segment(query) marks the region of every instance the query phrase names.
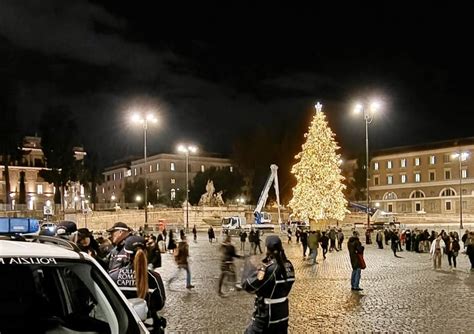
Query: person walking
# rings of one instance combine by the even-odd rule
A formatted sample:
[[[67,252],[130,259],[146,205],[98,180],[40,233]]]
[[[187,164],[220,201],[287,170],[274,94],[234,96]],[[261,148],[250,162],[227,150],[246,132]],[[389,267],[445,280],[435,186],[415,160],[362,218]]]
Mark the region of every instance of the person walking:
[[[167,250],[171,253],[173,253],[176,248],[176,243],[174,239],[174,235],[173,230],[171,230],[169,231],[168,240],[168,245]]]
[[[168,286],[170,286],[173,281],[177,278],[182,268],[186,271],[186,288],[191,289],[195,287],[191,283],[191,273],[188,260],[189,256],[189,246],[186,240],[185,234],[182,239],[179,243],[174,254],[175,261],[177,265],[177,269],[172,277],[168,281]]]
[[[457,264],[456,259],[459,253],[460,247],[458,239],[453,236],[455,235],[451,232],[449,236],[449,245],[446,245],[449,267],[452,271],[455,269]]]
[[[245,247],[247,236],[247,232],[244,230],[242,230],[239,235],[241,244],[241,251],[245,251]]]
[[[287,233],[288,241],[287,241],[289,245],[292,241],[292,232],[290,228],[289,227]]]
[[[301,233],[300,237],[303,250],[303,259],[307,258],[306,257],[306,253],[308,245],[308,234],[304,229]]]
[[[221,296],[223,295],[222,290],[222,286],[225,276],[228,275],[230,276],[232,281],[235,285],[237,289],[241,289],[241,286],[237,284],[235,266],[234,262],[234,258],[243,258],[235,252],[235,248],[232,243],[230,235],[226,235],[224,241],[221,245],[222,258],[221,261],[221,273],[219,278],[218,289],[218,295]]]
[[[399,248],[400,239],[399,238],[399,234],[398,230],[396,230],[392,232],[391,237],[391,248],[393,252],[395,257],[399,258],[401,257],[397,255],[397,251]]]
[[[430,253],[432,257],[433,261],[433,266],[435,270],[441,268],[442,256],[443,253],[445,249],[445,243],[442,237],[441,232],[432,243],[431,246]]]
[[[328,251],[328,247],[329,241],[328,235],[327,237],[325,230],[324,232],[323,230],[322,235],[319,241],[320,242],[323,253],[323,259],[326,259],[326,255]]]
[[[376,234],[376,242],[377,244],[379,249],[383,249],[383,235],[381,231],[382,230],[378,230]]]
[[[330,252],[334,251],[336,249],[337,251],[336,244],[336,232],[333,226],[329,231],[328,236],[330,240],[330,244],[329,249]]]
[[[125,240],[124,251],[128,260],[126,266],[114,270],[110,272],[110,276],[124,294],[127,299],[136,298],[140,298],[145,300],[147,304],[149,316],[153,319],[153,331],[150,333],[163,333],[166,326],[166,319],[159,316],[157,312],[164,307],[166,300],[166,296],[162,278],[158,272],[148,269],[148,264],[147,260],[145,239],[140,236],[131,236]]]
[[[256,256],[256,251],[258,246],[258,248],[261,255],[263,253],[261,247],[260,231],[258,228],[255,232],[254,241],[254,253]]]
[[[364,248],[361,243],[359,239],[359,233],[354,230],[352,235],[349,239],[347,245],[349,253],[352,268],[351,281],[351,291],[359,291],[364,290],[360,286],[361,270],[363,266],[360,259],[363,255]]]
[[[469,258],[471,264],[471,268],[470,271],[473,272],[474,272],[474,232],[471,231],[466,239],[466,254]]]
[[[288,297],[295,279],[295,273],[293,265],[287,258],[283,249],[281,240],[278,236],[272,235],[267,237],[265,242],[266,248],[266,256],[258,266],[253,266],[248,260],[242,278],[242,287],[248,292],[256,295],[252,320],[245,332],[246,334],[260,333],[264,334],[283,333],[288,333],[289,305]]]
[[[196,225],[194,225],[192,230],[193,236],[193,238],[194,242],[197,242],[197,232]]]
[[[215,237],[215,235],[214,230],[212,226],[210,226],[208,230],[208,235],[209,243],[211,243],[212,245],[213,240]]]
[[[463,244],[463,248],[466,249],[467,245],[467,241],[469,237],[469,230],[466,229],[461,239],[461,240]]]
[[[297,227],[295,233],[296,242],[298,245],[300,241],[301,231],[299,227]]]
[[[317,235],[315,231],[311,231],[308,237],[308,246],[310,250],[310,255],[312,263],[311,264],[313,265],[318,264],[317,260],[317,253],[319,245],[318,235]]]
[[[337,235],[338,245],[338,249],[341,250],[342,250],[343,243],[344,239],[344,234],[341,228],[339,228]]]

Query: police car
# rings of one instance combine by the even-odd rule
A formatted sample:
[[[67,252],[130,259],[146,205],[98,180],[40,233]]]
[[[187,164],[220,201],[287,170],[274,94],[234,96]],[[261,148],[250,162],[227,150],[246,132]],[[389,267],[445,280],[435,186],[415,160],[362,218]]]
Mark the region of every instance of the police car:
[[[79,251],[76,245],[66,240],[53,237],[37,235],[40,228],[38,220],[25,218],[0,218],[0,333],[149,333],[137,312],[144,306],[139,303],[133,306],[119,290],[104,269],[89,255]]]

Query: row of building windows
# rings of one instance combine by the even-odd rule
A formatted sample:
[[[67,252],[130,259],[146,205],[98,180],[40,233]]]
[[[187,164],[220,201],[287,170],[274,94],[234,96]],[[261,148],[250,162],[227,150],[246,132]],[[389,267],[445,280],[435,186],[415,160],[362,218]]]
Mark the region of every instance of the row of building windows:
[[[110,175],[107,175],[106,180],[107,181],[113,180],[114,181],[118,179],[121,180],[122,178],[122,172],[118,172],[120,173],[114,173]],[[133,174],[134,176],[141,175],[143,172],[142,166],[138,168],[134,168],[133,170]],[[170,171],[176,171],[176,166],[174,162],[170,162]],[[205,172],[205,165],[200,165],[200,170],[201,172]],[[149,164],[149,173],[153,172],[153,166]],[[159,171],[160,169],[159,163],[156,164],[156,170],[154,171]],[[131,171],[129,171],[124,175],[127,176],[131,176]],[[234,167],[230,166],[229,167],[230,172],[233,172],[233,168]],[[188,172],[191,172],[191,165],[189,165],[188,168]]]
[[[445,200],[444,203],[444,210],[448,212],[453,210],[452,200]],[[415,202],[415,210],[416,212],[420,212],[424,211],[424,209],[421,202]],[[432,213],[436,210],[436,203],[432,202],[430,203],[429,204],[429,208]],[[392,203],[388,203],[387,206],[387,211],[389,212],[393,212],[394,206]],[[408,204],[402,203],[400,207],[402,213],[403,212],[407,212],[407,205]],[[463,210],[467,210],[467,201],[462,201],[462,204]]]
[[[439,196],[442,197],[447,197],[456,196],[456,191],[452,188],[445,188],[440,191]],[[415,190],[410,193],[409,198],[411,199],[422,198],[426,198],[425,193],[421,190]],[[392,191],[393,192],[388,192],[383,195],[383,200],[394,200],[398,199],[398,197],[396,193]],[[463,189],[463,194],[466,194],[466,189]],[[406,193],[402,193],[402,198],[404,198]],[[376,199],[378,199],[377,197],[376,195]]]
[[[408,159],[404,158],[403,158],[399,160],[400,164],[400,168],[407,168],[408,164]],[[437,160],[435,155],[430,155],[428,158],[428,164],[431,165],[435,165]],[[443,162],[446,163],[450,163],[452,160],[452,154],[444,154],[443,158]],[[389,169],[395,168],[395,165],[393,160],[387,160],[386,163],[386,168]],[[415,157],[413,160],[413,165],[416,166],[420,166],[422,161],[420,157]],[[375,170],[379,170],[380,168],[380,162],[374,162],[373,169]],[[463,162],[465,160],[464,156],[463,158]]]
[[[428,171],[428,181],[436,181],[436,171]],[[421,172],[415,172],[413,181],[416,183],[422,182]],[[444,180],[452,180],[452,175],[451,170],[447,169],[444,172]],[[386,181],[389,186],[394,183],[394,175],[386,175]],[[408,179],[407,174],[400,174],[400,183],[405,183],[409,182]],[[466,167],[461,170],[461,177],[465,180],[468,176],[468,171]],[[376,175],[374,177],[374,186],[380,185],[380,176]]]

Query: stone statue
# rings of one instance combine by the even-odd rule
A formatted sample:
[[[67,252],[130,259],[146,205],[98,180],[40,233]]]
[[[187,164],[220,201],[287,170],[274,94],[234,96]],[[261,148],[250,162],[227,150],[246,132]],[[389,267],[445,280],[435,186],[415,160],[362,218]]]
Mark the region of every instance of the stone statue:
[[[198,204],[199,205],[205,205],[210,206],[214,195],[215,189],[214,185],[212,180],[208,180],[206,186],[206,193],[202,194],[202,195]]]
[[[221,207],[219,206],[224,206],[224,201],[222,197],[223,191],[219,191],[215,196],[215,198],[214,198],[217,205],[217,206]]]

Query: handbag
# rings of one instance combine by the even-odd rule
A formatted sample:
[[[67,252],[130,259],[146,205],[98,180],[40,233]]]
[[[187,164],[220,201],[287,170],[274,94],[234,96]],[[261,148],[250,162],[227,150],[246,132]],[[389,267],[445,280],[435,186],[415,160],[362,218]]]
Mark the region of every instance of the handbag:
[[[356,254],[358,259],[359,265],[361,269],[365,269],[366,268],[366,264],[362,253],[358,253]]]

